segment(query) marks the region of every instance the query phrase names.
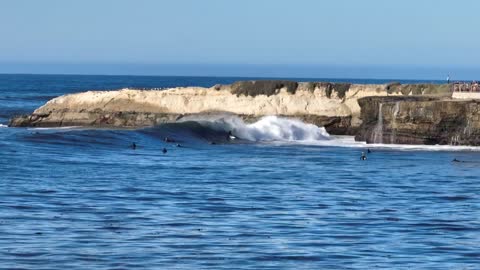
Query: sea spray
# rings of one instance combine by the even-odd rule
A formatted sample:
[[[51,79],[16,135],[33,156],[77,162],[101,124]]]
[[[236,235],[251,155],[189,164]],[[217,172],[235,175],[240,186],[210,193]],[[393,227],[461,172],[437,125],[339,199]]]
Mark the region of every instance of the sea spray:
[[[203,116],[187,117],[182,121],[194,121],[213,129],[227,132],[231,131],[238,138],[251,141],[313,141],[326,140],[330,139],[330,135],[326,132],[325,128],[316,126],[312,124],[308,124],[296,119],[285,118],[274,116],[266,116],[253,123],[245,123],[243,120],[236,116],[230,115],[220,115],[216,116]]]
[[[382,112],[383,104],[381,103],[379,103],[378,114],[377,123],[375,127],[373,135],[374,135],[373,142],[376,143],[382,143],[383,141],[383,116]]]
[[[467,118],[465,126],[463,130],[463,135],[468,137],[471,136],[472,132],[472,129],[471,122],[470,118]]]
[[[272,141],[276,140],[283,141],[281,140],[294,141],[310,141],[325,140],[329,139],[329,135],[324,128],[311,124],[307,124],[301,121],[293,119],[281,118],[274,116],[267,116],[254,123],[245,125],[244,127],[240,127],[238,131],[239,136],[250,140],[259,141]]]
[[[397,101],[395,104],[395,105],[392,112],[391,129],[390,143],[392,144],[396,142],[396,131],[397,127],[396,123],[396,119],[398,115],[400,108],[400,103]]]

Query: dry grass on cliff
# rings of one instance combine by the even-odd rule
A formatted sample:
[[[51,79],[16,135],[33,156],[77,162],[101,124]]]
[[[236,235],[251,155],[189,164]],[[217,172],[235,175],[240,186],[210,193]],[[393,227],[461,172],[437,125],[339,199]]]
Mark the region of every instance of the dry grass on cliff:
[[[289,93],[294,94],[298,88],[299,84],[293,81],[279,80],[261,80],[259,81],[242,81],[236,82],[231,85],[232,93],[238,96],[242,95],[249,96],[265,95],[268,96],[278,94],[280,89],[285,88]],[[344,98],[346,94],[349,90],[351,85],[350,83],[340,83],[318,82],[309,82],[306,86],[306,90],[313,92],[316,88],[325,89],[327,97],[331,97],[334,92],[337,93],[338,98]]]
[[[249,96],[265,95],[269,96],[274,95],[278,93],[280,89],[285,88],[290,93],[294,95],[298,87],[298,83],[293,81],[279,80],[261,80],[259,81],[240,81],[236,82],[231,85],[232,93],[238,96],[242,95]]]
[[[326,94],[328,98],[331,98],[332,92],[336,92],[338,97],[340,98],[344,98],[346,94],[349,90],[351,85],[350,83],[340,83],[320,82],[309,82],[306,87],[309,91],[313,92],[316,88],[325,88]]]
[[[450,95],[452,91],[449,85],[445,84],[409,84],[403,85],[398,82],[393,82],[386,85],[386,90],[389,94],[396,93],[402,93],[402,95],[443,95],[447,96]]]

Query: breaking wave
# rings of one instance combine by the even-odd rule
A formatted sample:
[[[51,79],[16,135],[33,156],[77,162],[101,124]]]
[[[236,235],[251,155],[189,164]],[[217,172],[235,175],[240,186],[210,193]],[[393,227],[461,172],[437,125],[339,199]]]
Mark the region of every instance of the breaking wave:
[[[330,140],[330,136],[324,128],[312,124],[308,124],[298,120],[273,116],[269,116],[263,117],[257,121],[252,123],[246,123],[238,117],[234,116],[204,116],[200,117],[189,117],[182,120],[185,122],[193,121],[204,127],[209,128],[215,131],[226,133],[230,132],[239,139],[256,142],[267,141],[321,141]]]
[[[296,119],[285,118],[274,116],[263,117],[252,123],[244,122],[241,118],[231,115],[186,116],[181,121],[138,130],[94,129],[76,127],[54,128],[39,128],[27,129],[31,132],[21,135],[25,140],[37,143],[39,142],[50,143],[71,144],[119,147],[124,147],[135,141],[139,145],[158,144],[163,145],[168,142],[180,143],[184,145],[201,144],[207,143],[212,144],[218,144],[267,142],[273,144],[296,144],[331,147],[340,147],[385,150],[416,151],[480,151],[480,147],[474,146],[428,145],[369,144],[357,141],[351,136],[339,136],[329,135],[325,129],[312,124],[308,124]],[[0,124],[0,128],[7,126]]]

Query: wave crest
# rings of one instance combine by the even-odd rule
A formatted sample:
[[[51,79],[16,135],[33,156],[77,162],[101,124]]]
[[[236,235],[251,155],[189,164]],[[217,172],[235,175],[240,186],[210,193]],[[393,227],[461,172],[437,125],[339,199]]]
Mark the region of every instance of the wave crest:
[[[240,139],[252,141],[318,141],[329,140],[330,136],[323,127],[319,127],[312,124],[308,124],[296,119],[285,118],[274,116],[266,116],[253,123],[246,123],[239,117],[227,115],[229,116],[204,116],[186,117],[181,121],[195,121],[201,125],[217,131],[226,132],[231,131],[233,135],[234,135]]]

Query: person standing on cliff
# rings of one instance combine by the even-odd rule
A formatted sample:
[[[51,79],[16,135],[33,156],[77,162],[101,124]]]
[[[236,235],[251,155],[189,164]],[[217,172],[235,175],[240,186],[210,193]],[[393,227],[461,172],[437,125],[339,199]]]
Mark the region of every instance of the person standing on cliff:
[[[451,83],[450,82],[450,74],[448,74],[447,77],[447,84]]]

